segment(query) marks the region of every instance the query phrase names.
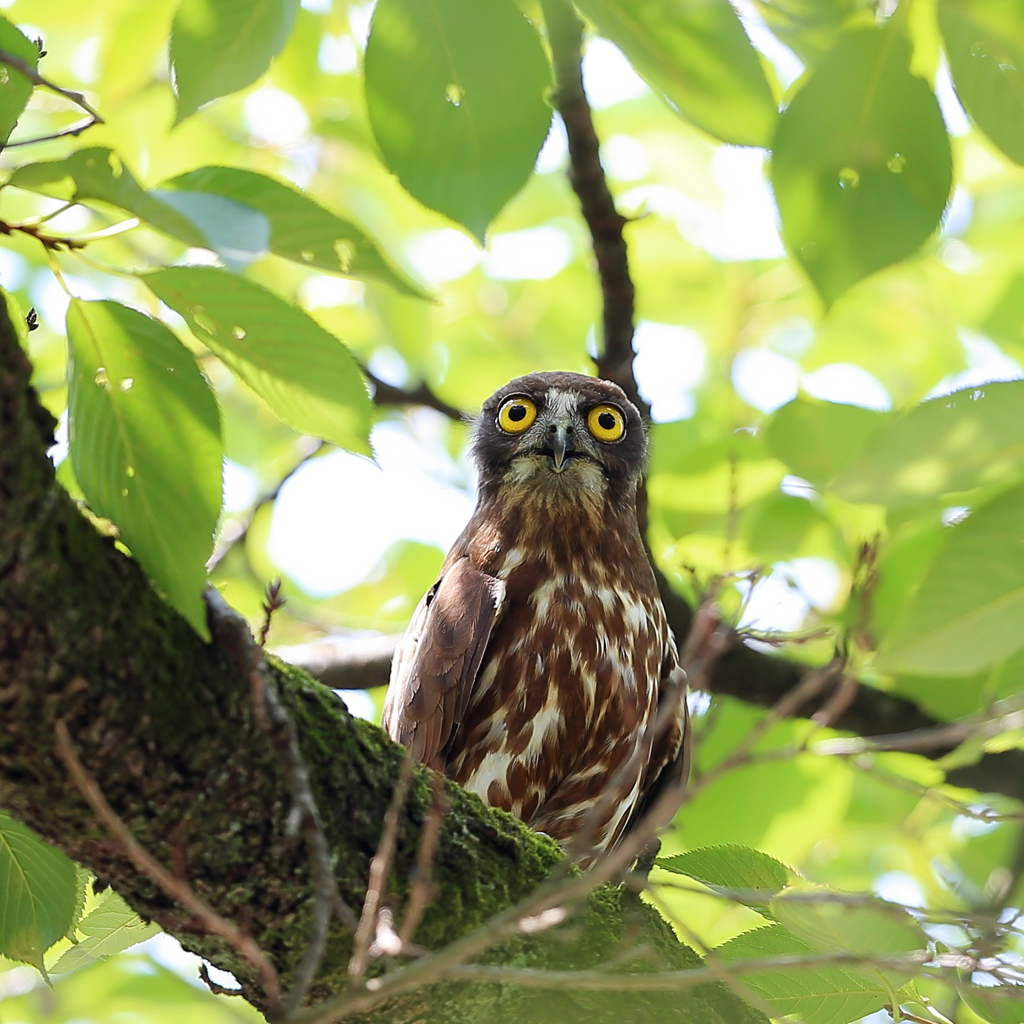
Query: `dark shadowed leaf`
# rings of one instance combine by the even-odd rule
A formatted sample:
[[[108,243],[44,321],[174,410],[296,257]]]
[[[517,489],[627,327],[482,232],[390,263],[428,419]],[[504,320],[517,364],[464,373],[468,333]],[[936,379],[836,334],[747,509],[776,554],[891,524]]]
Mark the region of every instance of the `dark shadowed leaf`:
[[[299,7],[299,0],[183,0],[174,18],[170,46],[170,56],[178,98],[175,124],[180,123],[206,102],[248,86],[263,74],[287,41]]]
[[[76,901],[76,869],[74,863],[58,850],[44,843],[23,825],[0,812],[0,955],[26,962],[42,970],[44,952],[62,937],[72,924]]]
[[[365,57],[366,95],[371,125],[385,161],[413,197],[464,225],[482,241],[487,225],[528,178],[550,124],[551,112],[543,97],[550,84],[549,68],[535,30],[510,0],[379,0],[375,10]]]
[[[171,205],[174,194],[205,194],[242,204],[261,213],[269,224],[269,249],[276,254],[306,266],[357,277],[365,277],[383,281],[409,294],[425,298],[425,293],[392,264],[362,229],[328,211],[307,195],[284,183],[254,172],[237,168],[210,166],[189,172],[165,183],[158,194]]]
[[[221,453],[219,413],[212,392],[191,355],[164,325],[113,301],[82,302],[74,299],[67,314],[69,348],[69,447],[76,477],[93,511],[113,521],[133,554],[174,605],[202,635],[208,636],[201,595],[206,581],[204,564],[210,552],[221,503]]]
[[[28,78],[16,69],[0,63],[0,149],[5,145],[33,90],[33,85]],[[0,15],[0,48],[25,62],[34,69],[38,66],[39,48],[4,17]]]
[[[345,346],[302,311],[253,282],[211,267],[175,267],[144,275],[143,279],[156,295],[186,319],[194,333],[289,426],[304,433],[323,438],[350,450],[369,454],[368,436],[372,410],[369,396],[357,364]]]
[[[882,670],[942,676],[970,674],[997,663],[1024,646],[1024,631],[1019,627],[1024,613],[1024,487],[1017,486],[972,512],[967,519],[950,528],[945,544],[936,554],[909,607],[888,634],[877,662]]]
[[[583,0],[577,5],[607,38],[614,42],[627,56],[637,71],[688,119],[712,135],[727,142],[742,145],[769,146],[777,118],[776,104],[758,57],[728,0]]]
[[[1011,159],[1024,165],[1024,7],[1015,0],[943,0],[938,7],[939,21],[957,94],[969,114],[1000,149]]]
[[[804,1024],[848,1024],[884,1005],[889,995],[881,980],[855,968],[819,966],[812,968],[767,971],[763,974],[744,973],[741,982],[772,1007],[778,1017],[794,1015]],[[717,958],[727,963],[785,956],[813,956],[816,950],[779,924],[744,933],[713,950]]]
[[[807,272],[827,305],[864,276],[912,255],[938,226],[950,192],[952,168],[949,142],[937,100],[925,81],[909,73],[910,44],[892,28],[847,33],[821,64],[781,116],[773,147],[772,178],[787,246]]]
[[[886,418],[861,452],[836,478],[832,489],[846,500],[898,506],[981,486],[1009,483],[1024,475],[1024,381],[987,383],[923,402],[903,416]]]

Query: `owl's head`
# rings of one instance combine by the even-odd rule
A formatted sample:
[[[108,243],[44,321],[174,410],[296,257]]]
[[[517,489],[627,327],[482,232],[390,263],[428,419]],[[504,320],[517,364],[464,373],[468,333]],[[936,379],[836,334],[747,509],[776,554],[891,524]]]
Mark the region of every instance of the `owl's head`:
[[[570,372],[540,372],[516,378],[497,391],[484,404],[474,432],[473,451],[479,469],[482,494],[505,486],[554,495],[590,493],[632,503],[637,483],[646,465],[647,440],[640,414],[621,389],[613,383]]]

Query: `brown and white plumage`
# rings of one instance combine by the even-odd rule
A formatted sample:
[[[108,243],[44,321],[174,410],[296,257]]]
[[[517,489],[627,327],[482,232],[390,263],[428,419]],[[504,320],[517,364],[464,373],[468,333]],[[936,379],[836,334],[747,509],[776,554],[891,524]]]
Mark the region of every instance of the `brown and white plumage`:
[[[384,727],[417,758],[564,844],[573,837],[614,778],[622,790],[587,822],[596,852],[615,844],[655,789],[686,774],[686,702],[673,692],[674,713],[668,729],[654,737],[652,726],[658,707],[680,683],[676,649],[637,526],[635,500],[646,457],[646,440],[640,415],[617,386],[575,373],[535,373],[512,381],[484,403],[472,445],[480,473],[478,504],[471,520],[447,556],[438,579],[420,603],[395,656],[384,715]]]

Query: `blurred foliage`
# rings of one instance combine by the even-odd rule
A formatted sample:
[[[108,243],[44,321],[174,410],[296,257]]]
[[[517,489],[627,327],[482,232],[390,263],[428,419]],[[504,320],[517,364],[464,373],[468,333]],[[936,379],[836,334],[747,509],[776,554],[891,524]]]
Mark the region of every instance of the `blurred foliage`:
[[[374,34],[369,3],[223,0],[15,0],[0,19],[0,56],[35,63],[50,82],[86,95],[104,123],[2,154],[0,282],[20,318],[35,308],[39,326],[24,335],[44,404],[61,420],[59,479],[113,525],[165,594],[202,629],[198,599],[218,513],[216,586],[256,623],[266,580],[282,574],[290,602],[273,620],[277,643],[402,628],[471,506],[465,427],[429,409],[371,408],[359,365],[397,387],[425,382],[442,400],[469,413],[510,377],[542,368],[587,371],[598,340],[600,294],[557,123],[544,142],[550,74],[539,4],[447,2],[429,25],[424,4],[381,0]],[[824,662],[841,643],[864,682],[911,698],[941,720],[969,715],[1021,694],[1024,495],[1024,225],[1024,8],[1014,0],[757,0],[736,16],[725,0],[581,0],[593,51],[586,73],[610,186],[624,215],[638,302],[637,377],[655,407],[649,485],[652,551],[691,598],[721,579],[721,602],[739,624],[809,662]],[[881,904],[802,903],[789,893],[873,892],[917,909],[932,948],[975,949],[985,937],[955,915],[1003,912],[1023,900],[1020,807],[946,786],[942,767],[909,754],[820,757],[813,723],[775,723],[747,762],[702,786],[666,838],[655,894],[684,937],[734,960],[833,949],[901,950],[924,941],[906,914],[895,922]],[[245,1004],[208,995],[143,957],[119,953],[143,926],[110,899],[79,901],[85,882],[12,823],[0,825],[0,864],[22,863],[24,883],[6,873],[0,951],[61,973],[51,991],[18,966],[0,974],[0,1017],[16,1021],[257,1019]],[[924,998],[958,1024],[1024,1021],[1016,1006],[977,987],[962,1004],[948,987],[834,967],[793,978],[777,972],[746,976],[755,995],[796,1020],[842,1024],[895,998],[925,1014]],[[34,140],[77,124],[82,110],[0,66],[0,136]],[[726,697],[695,704],[695,780],[715,770],[764,714]],[[646,84],[617,66],[598,33],[617,44]],[[383,472],[331,450],[375,451]],[[224,455],[227,504],[217,504],[216,465]],[[1006,957],[1023,952],[1013,931],[1001,935]],[[766,177],[774,185],[782,231],[777,235]]]

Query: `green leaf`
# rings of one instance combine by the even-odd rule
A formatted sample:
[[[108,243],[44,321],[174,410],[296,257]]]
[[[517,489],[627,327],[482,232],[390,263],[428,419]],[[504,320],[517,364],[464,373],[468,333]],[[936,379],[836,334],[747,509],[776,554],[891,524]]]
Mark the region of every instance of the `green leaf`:
[[[886,419],[885,414],[857,406],[822,401],[802,395],[778,409],[768,424],[765,433],[765,441],[770,452],[789,466],[793,473],[819,486],[825,485],[837,475],[859,454]]]
[[[303,312],[257,284],[212,267],[174,267],[144,275],[142,279],[158,297],[184,317],[195,334],[288,425],[301,432],[323,438],[349,450],[369,454],[368,437],[372,411],[371,402],[356,361],[342,343]]]
[[[986,334],[994,339],[1007,342],[1019,347],[1024,347],[1024,274],[1019,273],[1014,275],[981,324],[980,329]]]
[[[963,978],[964,983],[958,990],[960,998],[969,1008],[975,1014],[988,1024],[1020,1024],[1024,1019],[1024,986],[1004,985],[991,988],[968,984],[969,978]]]
[[[891,29],[847,32],[781,115],[773,148],[772,179],[788,248],[802,265],[827,304],[863,277],[909,256],[923,244],[938,225],[950,193],[952,177],[950,146],[937,100],[925,81],[909,73],[910,43]]]
[[[75,475],[93,511],[112,520],[136,559],[199,633],[208,638],[202,594],[206,579],[204,564],[209,555],[221,505],[221,461],[220,422],[216,402],[193,357],[164,325],[113,301],[84,302],[73,299],[66,318],[69,343],[69,442]]]
[[[74,863],[58,850],[42,842],[26,827],[0,811],[0,953],[12,959],[23,961],[43,970],[43,953],[66,934],[72,923],[76,900],[76,869]]]
[[[871,438],[863,452],[834,481],[833,490],[846,500],[900,506],[954,492],[1014,481],[1024,475],[1024,380],[990,383],[968,388],[920,404],[901,417],[889,418]]]
[[[172,206],[174,194],[205,194],[239,203],[262,214],[269,226],[269,249],[276,254],[306,266],[361,278],[366,277],[383,281],[410,295],[426,298],[426,293],[394,266],[362,229],[330,212],[309,197],[286,184],[255,172],[231,167],[208,166],[192,171],[166,182],[156,194]]]
[[[537,33],[510,0],[379,0],[375,9],[365,59],[366,97],[371,126],[386,164],[415,198],[467,227],[481,242],[489,222],[528,179],[552,118],[543,96],[550,85],[549,69]]]
[[[1024,10],[1016,0],[942,0],[938,7],[938,18],[956,91],[967,112],[996,145],[1013,161],[1024,165]]]
[[[778,1017],[794,1015],[804,1024],[847,1024],[881,1007],[888,1000],[888,991],[880,980],[856,968],[820,966],[816,968],[775,970],[763,974],[743,973],[741,982],[772,1007]],[[715,949],[716,958],[726,963],[784,956],[811,956],[817,951],[779,924],[741,934]]]
[[[972,512],[968,518],[949,529],[947,542],[934,558],[908,609],[888,634],[876,663],[883,672],[901,671],[942,676],[972,673],[999,662],[1024,646],[1024,632],[1019,628],[1024,610],[1024,486],[1017,486]]]
[[[170,46],[170,56],[178,98],[175,124],[179,124],[206,102],[248,86],[261,76],[288,40],[299,6],[298,0],[183,0],[174,18]]]
[[[11,133],[24,109],[34,88],[32,82],[20,71],[7,65],[0,65],[0,148],[5,146]],[[39,47],[4,17],[0,15],[0,48],[23,60],[33,69],[37,69],[39,57]]]
[[[78,930],[86,936],[65,952],[50,969],[54,974],[65,973],[85,964],[111,955],[143,941],[161,930],[154,922],[144,923],[113,890],[107,889],[100,902],[78,925]]]
[[[734,893],[741,903],[757,905],[767,904],[772,897],[787,884],[790,872],[780,861],[758,850],[737,844],[726,844],[721,846],[705,847],[657,860],[656,864],[665,870],[693,878],[713,889]]]
[[[630,60],[637,71],[679,111],[699,127],[725,142],[741,145],[770,146],[777,118],[777,107],[759,59],[728,0],[581,0],[577,5],[605,36],[616,44]]]
[[[875,23],[875,0],[784,0],[755,0],[755,6],[775,36],[789,47],[809,66],[816,66],[824,55],[833,48],[840,33],[857,25],[868,27]]]

